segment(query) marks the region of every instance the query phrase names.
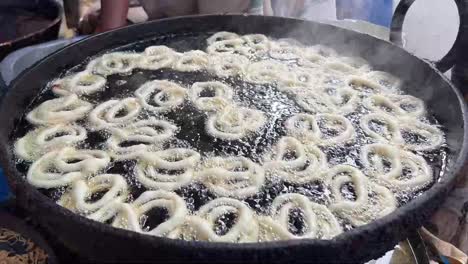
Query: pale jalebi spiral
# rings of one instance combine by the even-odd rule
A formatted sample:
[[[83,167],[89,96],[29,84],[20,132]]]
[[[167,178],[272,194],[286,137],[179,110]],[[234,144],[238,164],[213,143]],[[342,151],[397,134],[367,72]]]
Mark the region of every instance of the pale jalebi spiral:
[[[79,99],[77,95],[71,93],[71,95],[49,100],[42,103],[27,114],[26,119],[31,123],[37,125],[45,125],[65,123],[69,123],[84,118],[88,112],[92,109],[93,105],[90,103]]]
[[[202,51],[198,50],[194,50],[192,51],[186,52],[179,55],[173,67],[174,69],[178,71],[189,72],[206,70],[208,66],[208,54]]]
[[[372,182],[369,185],[370,190],[369,195],[369,201],[370,205],[363,209],[363,213],[356,216],[356,219],[361,221],[361,223],[355,221],[355,225],[362,225],[367,224],[374,220],[381,218],[391,213],[396,210],[398,206],[398,202],[393,192],[385,186],[382,186]]]
[[[321,72],[304,69],[304,68],[297,67],[291,69],[291,71],[283,75],[280,80],[277,88],[281,91],[296,93],[299,91],[309,91],[316,92],[315,90],[323,78],[323,74]]]
[[[293,38],[279,38],[281,39],[273,40],[270,39],[270,45],[272,45],[274,43],[287,46],[293,46],[301,48],[302,48],[306,47],[300,41]],[[270,48],[271,50],[271,47]]]
[[[55,188],[68,185],[77,180],[83,179],[88,176],[93,175],[97,173],[108,165],[110,161],[108,154],[104,151],[96,150],[80,150],[68,147],[62,149],[49,152],[44,155],[32,164],[29,169],[27,175],[27,179],[30,184],[39,188]]]
[[[121,204],[127,200],[128,196],[128,187],[124,177],[117,174],[102,174],[91,177],[89,180],[78,180],[72,183],[72,185],[68,192],[62,195],[57,203],[62,206],[72,211],[85,216],[90,219],[101,222],[104,222],[114,217],[120,208]],[[103,196],[93,200],[93,195],[104,192]]]
[[[289,41],[284,40],[281,40],[277,41],[271,42],[269,52],[269,56],[275,59],[284,60],[293,60],[298,59],[302,57],[301,55],[303,51],[304,50],[300,47],[290,43]]]
[[[141,58],[138,62],[138,68],[152,70],[156,70],[164,68],[168,68],[172,67],[178,58],[177,52],[166,46],[148,46],[145,50],[141,57]]]
[[[197,177],[206,186],[215,194],[222,197],[231,197],[239,199],[243,199],[258,193],[260,189],[263,185],[265,180],[265,176],[263,168],[259,165],[244,157],[213,157],[204,161],[202,168]]]
[[[417,191],[426,187],[434,181],[431,167],[427,163],[424,158],[407,151],[401,150],[396,147],[384,144],[371,144],[363,147],[361,151],[361,160],[366,170],[367,175],[371,176],[377,182],[397,191]]]
[[[362,117],[360,121],[360,126],[364,132],[366,134],[371,137],[378,142],[385,143],[392,143],[398,145],[403,144],[404,141],[400,132],[400,125],[397,120],[386,114],[378,113],[370,113]]]
[[[245,55],[255,55],[264,53],[268,52],[268,51],[270,47],[270,41],[265,35],[261,34],[250,34],[248,35],[243,35],[242,38],[245,42],[245,46],[248,48]]]
[[[162,190],[156,191],[147,191],[142,194],[130,204],[126,203],[121,205],[119,212],[113,221],[112,226],[155,236],[166,236],[184,222],[188,212],[185,201],[179,196],[176,193]],[[144,219],[151,220],[144,214],[155,208],[161,208],[167,210],[168,219],[158,225],[149,231],[145,228]]]
[[[172,138],[178,130],[178,127],[168,121],[155,119],[156,118],[149,118],[151,119],[141,120],[121,128],[115,128],[111,129],[112,135],[106,142],[108,148],[111,156],[118,160],[138,158],[141,153],[159,150],[164,142]]]
[[[223,55],[228,54],[232,54],[243,55],[248,54],[249,50],[245,45],[245,40],[244,40],[240,38],[233,38],[215,42],[209,45],[206,50],[210,55],[212,54]]]
[[[184,102],[186,93],[186,89],[175,83],[165,80],[154,80],[144,84],[139,88],[135,91],[135,95],[139,100],[141,104],[145,109],[156,112],[166,112],[171,110],[180,105]]]
[[[110,100],[100,104],[90,112],[88,120],[89,120],[90,128],[96,130],[105,129],[127,125],[130,122],[134,121],[140,113],[142,107],[138,99],[129,97],[131,98],[127,98],[119,100]]]
[[[298,86],[287,89],[283,89],[279,85],[279,89],[289,93],[295,97],[296,103],[309,113],[327,113],[346,114],[355,111],[360,100],[359,97],[359,93],[346,86],[346,80],[344,76],[330,74],[316,69],[311,69],[309,72],[314,80],[313,85],[306,87],[309,89],[304,89],[304,87]]]
[[[370,182],[369,185],[369,199],[367,204],[361,207],[358,207],[350,211],[345,210],[339,211],[334,210],[335,213],[348,220],[352,225],[357,226],[365,225],[375,220],[383,217],[391,213],[397,209],[397,201],[394,195],[390,190],[383,186]]]
[[[387,178],[396,177],[402,173],[402,166],[400,158],[400,151],[397,147],[386,144],[381,144],[378,143],[366,145],[361,148],[361,161],[364,167],[365,172],[367,176],[378,178]]]
[[[29,161],[34,161],[42,155],[50,151],[59,149],[66,146],[72,146],[87,139],[87,133],[84,127],[74,124],[58,124],[45,127],[40,127],[30,132],[23,137],[17,140],[15,144],[15,153],[22,159]]]
[[[321,175],[328,167],[326,156],[318,147],[310,143],[303,144],[293,137],[282,137],[273,149],[271,157],[268,157],[264,165],[266,172],[269,177],[278,177],[284,181],[299,184],[309,183],[322,180]]]
[[[336,74],[331,72],[323,71],[323,77],[320,84],[321,84],[320,87],[332,87],[341,89],[348,86],[348,81],[347,77],[342,75]]]
[[[115,74],[128,74],[132,72],[137,67],[143,56],[141,54],[125,52],[114,52],[112,53],[105,54],[89,62],[87,67],[87,71],[104,76]]]
[[[324,64],[325,70],[337,75],[341,75],[345,76],[352,75],[357,75],[360,73],[359,70],[339,60],[335,59],[331,60],[327,60]]]
[[[327,59],[333,58],[338,56],[337,51],[332,48],[322,45],[316,45],[308,47],[307,48],[307,52],[310,53],[314,53],[319,55],[325,58],[329,58]]]
[[[359,93],[352,89],[341,85],[342,84],[323,84],[323,78],[314,84],[315,88],[310,90],[302,88],[298,86],[293,89],[289,88],[286,92],[292,93],[296,100],[297,104],[310,113],[323,113],[340,114],[345,115],[356,111],[360,102]]]
[[[222,31],[214,34],[208,38],[207,39],[207,43],[208,45],[212,45],[213,43],[227,40],[240,38],[239,37],[239,35],[235,33],[223,31]]]
[[[371,69],[371,67],[365,59],[358,57],[342,57],[338,58],[333,59],[337,61],[338,61],[354,68],[357,70],[359,71],[357,72],[365,73],[369,72]]]
[[[173,148],[154,152],[148,152],[140,154],[135,170],[136,174],[136,179],[147,188],[151,189],[174,190],[187,185],[192,182],[194,175],[194,170],[200,160],[200,154],[194,150],[181,148]]]
[[[403,136],[404,144],[404,148],[415,151],[429,151],[439,149],[445,142],[445,138],[444,134],[437,126],[417,121],[406,120],[400,124],[400,130]],[[409,137],[404,137],[405,133],[407,133]]]
[[[330,239],[341,233],[342,229],[335,216],[328,210],[326,206],[315,203],[311,201],[304,195],[293,193],[287,193],[276,197],[271,206],[271,217],[266,216],[259,217],[260,235],[260,240],[267,241],[294,239],[316,238],[321,239]],[[291,225],[290,218],[298,218],[302,219],[302,226],[301,230],[293,230],[297,229]]]
[[[381,71],[371,71],[364,75],[366,79],[367,78],[385,87],[389,90],[393,90],[399,88],[400,88],[402,81],[398,78],[389,73]]]
[[[300,66],[309,68],[316,69],[322,68],[322,65],[327,61],[327,57],[329,57],[330,56],[325,56],[318,51],[317,48],[313,47],[303,47],[301,51],[300,58],[298,59],[298,63]],[[328,54],[334,54],[332,55],[333,57],[336,53],[337,52],[333,51]]]
[[[288,74],[288,70],[287,66],[276,61],[272,60],[266,60],[264,61],[254,62],[247,67],[246,74],[246,80],[253,83],[265,84],[278,82],[283,77]]]
[[[369,79],[364,78],[360,76],[355,75],[351,75],[347,77],[346,84],[351,88],[362,94],[366,95],[370,95],[370,97],[378,95],[379,96],[388,96],[387,94],[383,95],[382,94],[382,93],[386,93],[388,91],[383,86]]]
[[[217,242],[234,242],[241,243],[258,241],[258,225],[254,213],[247,205],[240,201],[230,198],[217,198],[202,206],[195,215],[189,216],[183,225],[170,235],[170,237],[177,238],[182,238],[186,240],[193,240]],[[218,233],[215,226],[217,221],[220,221],[224,217],[232,214],[236,215],[233,225],[227,230],[221,234]]]
[[[285,127],[287,131],[287,134],[300,140],[306,142],[312,142],[319,145],[324,145],[324,146],[336,144],[342,144],[353,140],[355,136],[354,128],[349,120],[343,116],[332,114],[322,114],[314,115],[304,114],[297,114],[288,119],[285,123]]]
[[[375,94],[363,100],[363,105],[370,110],[378,113],[382,113],[390,115],[395,117],[402,118],[418,118],[426,114],[425,106],[423,101],[415,97],[408,95],[384,94]]]
[[[209,117],[205,124],[207,133],[213,137],[225,140],[237,140],[245,137],[252,133],[256,132],[264,126],[266,122],[266,118],[263,112],[257,110],[241,107],[234,106],[224,107],[223,110]]]
[[[428,151],[440,148],[445,142],[444,134],[438,127],[415,120],[406,118],[402,119],[396,119],[389,115],[382,113],[371,113],[362,117],[360,121],[360,126],[367,135],[373,138],[380,143],[386,143],[396,145],[410,150],[419,151]],[[403,136],[407,133],[407,137]]]
[[[124,127],[111,129],[112,133],[119,134],[123,137],[127,137],[136,136],[135,140],[142,140],[149,141],[151,140],[161,142],[171,139],[179,130],[177,126],[170,122],[162,119],[157,119],[151,116],[150,118],[131,123]]]
[[[395,197],[391,191],[384,187],[368,181],[366,177],[357,168],[347,165],[337,165],[329,170],[325,177],[331,189],[333,201],[329,208],[335,213],[346,219],[355,226],[363,225],[388,214],[395,210],[397,206],[397,202]],[[353,195],[344,195],[344,192],[350,192],[349,188],[351,186]]]
[[[358,107],[360,101],[358,92],[350,88],[346,87],[337,86],[331,85],[328,85],[318,88],[318,91],[322,91],[324,100],[328,103],[329,111],[331,113],[345,115],[356,111]]]
[[[300,89],[295,89],[294,92],[294,96],[297,104],[301,107],[306,111],[313,114],[324,113],[332,113],[334,109],[331,103],[326,95],[322,93],[315,91],[311,91]],[[289,92],[293,91],[293,89],[288,89],[288,93]]]
[[[216,75],[220,77],[244,76],[247,67],[250,61],[245,57],[240,55],[234,54],[222,54],[220,55],[209,55],[209,61],[208,70]]]
[[[97,75],[91,73],[87,71],[82,71],[54,82],[51,89],[54,94],[62,96],[66,96],[71,94],[82,95],[89,95],[101,91],[105,89],[106,81],[104,77]]]
[[[383,179],[385,184],[386,184],[390,187],[396,186],[399,189],[404,189],[412,191],[418,190],[426,187],[434,181],[432,169],[423,157],[417,155],[407,151],[400,151],[400,158],[402,166],[402,171],[400,175],[396,175],[396,177],[389,177],[387,181],[387,179]]]
[[[368,202],[368,182],[366,178],[359,169],[349,165],[336,165],[326,172],[325,179],[331,190],[333,197],[333,203],[330,208],[336,211],[350,211],[359,207],[365,206]],[[343,185],[351,183],[352,185],[354,199],[350,199],[344,196],[342,191]]]
[[[188,95],[191,101],[195,106],[197,108],[202,111],[218,111],[223,109],[232,103],[233,92],[231,87],[221,82],[215,81],[209,82],[197,82],[193,84],[191,88],[188,92]]]

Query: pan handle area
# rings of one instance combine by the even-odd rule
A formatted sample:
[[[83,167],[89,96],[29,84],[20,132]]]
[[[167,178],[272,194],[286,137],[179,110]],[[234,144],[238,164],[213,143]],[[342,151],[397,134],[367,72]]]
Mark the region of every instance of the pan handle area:
[[[463,43],[467,42],[462,38],[467,38],[464,33],[465,30],[468,30],[468,14],[467,10],[468,4],[468,0],[454,0],[457,6],[458,11],[460,18],[458,33],[455,42],[450,50],[443,58],[438,61],[434,62],[437,69],[438,69],[442,72],[446,72],[455,65],[457,58],[459,53],[463,47]],[[391,23],[390,32],[390,41],[399,46],[403,47],[402,31],[405,18],[408,11],[411,6],[416,0],[401,0],[397,6],[393,15]]]

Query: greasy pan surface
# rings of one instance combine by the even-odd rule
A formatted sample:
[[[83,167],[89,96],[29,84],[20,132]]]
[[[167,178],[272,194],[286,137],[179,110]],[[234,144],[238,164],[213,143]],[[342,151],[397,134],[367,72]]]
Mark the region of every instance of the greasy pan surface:
[[[433,67],[396,46],[369,36],[323,24],[286,18],[238,15],[230,16],[213,15],[177,18],[154,21],[117,30],[89,38],[65,48],[37,63],[13,82],[0,108],[0,144],[1,164],[17,196],[18,204],[30,213],[55,236],[72,250],[96,260],[121,261],[134,261],[138,260],[194,262],[214,260],[218,263],[243,261],[256,262],[292,262],[331,261],[340,262],[363,261],[377,257],[392,247],[427,220],[451,189],[464,164],[466,156],[467,134],[464,128],[467,124],[465,104],[457,90]],[[12,141],[12,132],[27,108],[49,81],[65,70],[81,63],[91,56],[128,44],[163,35],[192,35],[213,33],[219,31],[232,31],[240,34],[259,33],[276,38],[294,38],[305,44],[323,44],[331,46],[342,54],[360,56],[368,60],[375,69],[389,72],[403,79],[405,92],[424,100],[430,112],[443,126],[447,137],[448,155],[443,175],[431,189],[389,215],[370,224],[346,232],[331,240],[293,240],[281,242],[242,244],[191,242],[149,236],[118,229],[86,219],[58,206],[54,202],[26,183],[13,162]]]

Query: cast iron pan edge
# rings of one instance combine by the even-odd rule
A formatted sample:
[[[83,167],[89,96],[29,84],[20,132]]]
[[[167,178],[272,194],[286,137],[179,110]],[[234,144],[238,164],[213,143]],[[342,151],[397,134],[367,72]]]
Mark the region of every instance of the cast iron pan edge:
[[[0,159],[13,190],[17,197],[18,206],[26,209],[43,225],[50,230],[56,232],[57,238],[73,250],[97,260],[119,260],[123,261],[140,260],[197,262],[201,260],[215,260],[220,263],[245,261],[254,262],[333,262],[366,261],[380,256],[409,234],[413,230],[422,225],[436,209],[453,186],[457,175],[461,170],[466,160],[468,131],[464,129],[468,124],[466,106],[459,92],[441,73],[428,63],[422,61],[410,53],[403,51],[407,55],[429,67],[440,78],[449,85],[458,100],[463,120],[463,143],[458,157],[446,171],[444,177],[423,195],[414,200],[385,217],[342,234],[331,240],[296,240],[277,242],[242,244],[198,242],[190,242],[150,236],[115,228],[89,220],[57,205],[34,188],[28,185],[18,173],[12,163],[13,155],[8,135],[14,120],[15,109],[23,110],[25,106],[15,105],[7,99],[15,97],[15,88],[40,65],[58,59],[74,48],[82,46],[86,48],[86,43],[96,39],[111,37],[126,31],[133,31],[151,26],[163,28],[164,24],[202,20],[227,19],[226,16],[197,16],[181,18],[172,18],[140,24],[90,37],[57,51],[34,65],[14,80],[4,102],[0,108],[0,122],[7,126],[0,128],[0,138],[2,146],[0,150]],[[228,17],[234,20],[266,20],[274,22],[282,21],[294,24],[307,23],[352,35],[391,48],[399,48],[392,44],[376,39],[371,36],[320,23],[283,18],[237,15]],[[159,32],[139,32],[138,40],[153,36]],[[107,49],[129,43],[117,39],[112,46]],[[64,65],[64,70],[74,65]]]

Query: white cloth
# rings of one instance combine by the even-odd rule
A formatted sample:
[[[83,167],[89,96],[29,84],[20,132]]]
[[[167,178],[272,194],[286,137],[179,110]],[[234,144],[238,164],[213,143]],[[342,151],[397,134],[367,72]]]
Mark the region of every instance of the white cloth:
[[[304,11],[300,17],[309,20],[319,21],[326,20],[336,20],[336,0],[306,0],[305,2]]]

